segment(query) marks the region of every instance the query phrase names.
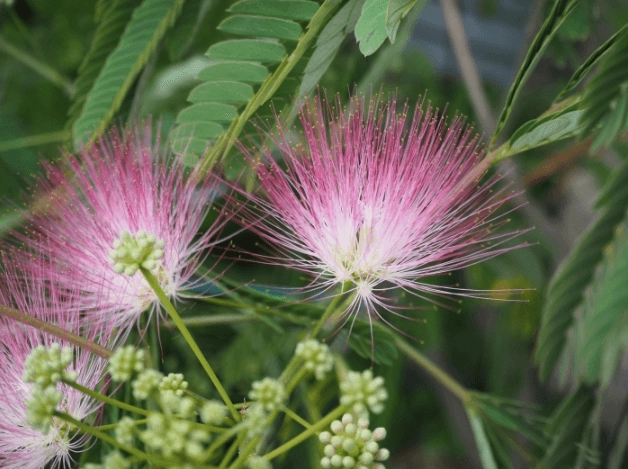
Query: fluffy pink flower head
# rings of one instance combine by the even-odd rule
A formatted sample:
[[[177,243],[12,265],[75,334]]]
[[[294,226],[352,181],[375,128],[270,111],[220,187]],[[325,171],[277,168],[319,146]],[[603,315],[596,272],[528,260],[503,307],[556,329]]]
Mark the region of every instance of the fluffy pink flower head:
[[[95,389],[102,377],[106,362],[88,352],[29,326],[23,325],[5,317],[0,317],[0,467],[7,469],[40,469],[46,467],[70,467],[71,453],[79,451],[87,444],[87,436],[79,434],[55,418],[47,435],[31,426],[27,420],[27,401],[30,397],[31,384],[23,381],[26,357],[39,345],[49,347],[56,342],[62,347],[71,346],[74,352],[74,361],[67,370],[76,372],[78,384]],[[76,297],[61,292],[52,284],[45,284],[39,276],[27,275],[21,278],[9,265],[8,271],[0,275],[0,304],[12,308],[76,333],[79,327],[79,317],[76,313]],[[57,388],[63,396],[58,409],[81,421],[87,419],[92,424],[99,418],[102,404],[64,384],[59,384]],[[93,330],[86,335],[92,340],[96,340],[110,332]]]
[[[83,307],[91,312],[84,318],[90,323],[111,323],[120,328],[123,337],[144,310],[155,311],[159,301],[141,274],[137,272],[138,258],[145,259],[142,265],[153,271],[169,298],[178,299],[183,288],[192,286],[191,277],[213,243],[225,220],[221,215],[208,231],[199,234],[201,225],[211,206],[209,202],[216,188],[212,174],[199,181],[188,175],[179,158],[171,157],[158,143],[152,144],[150,130],[119,133],[114,130],[94,145],[81,151],[78,156],[66,156],[61,165],[47,167],[47,177],[39,183],[48,194],[46,213],[31,216],[28,236],[16,235],[25,247],[21,268],[28,271],[31,258],[46,258],[55,270],[47,275],[63,289],[82,292]]]
[[[512,248],[500,246],[518,234],[495,232],[506,220],[494,213],[514,195],[504,190],[492,191],[498,179],[494,176],[482,185],[477,185],[485,172],[478,165],[483,155],[477,137],[461,118],[456,118],[448,125],[444,117],[429,107],[425,111],[418,105],[408,126],[407,107],[397,114],[395,99],[383,104],[376,98],[367,106],[364,97],[352,97],[348,109],[343,110],[338,99],[335,109],[318,99],[305,103],[301,116],[305,142],[292,144],[284,130],[274,141],[285,167],[275,160],[268,149],[263,149],[261,162],[249,156],[259,178],[263,195],[252,195],[247,220],[263,219],[251,228],[277,248],[281,255],[268,259],[315,275],[314,288],[326,289],[336,284],[350,285],[356,296],[346,313],[355,312],[362,304],[370,314],[377,314],[377,305],[391,311],[395,310],[385,292],[396,286],[434,302],[434,296],[470,295],[474,293],[450,286],[441,286],[423,282],[423,278],[447,273],[492,257]]]

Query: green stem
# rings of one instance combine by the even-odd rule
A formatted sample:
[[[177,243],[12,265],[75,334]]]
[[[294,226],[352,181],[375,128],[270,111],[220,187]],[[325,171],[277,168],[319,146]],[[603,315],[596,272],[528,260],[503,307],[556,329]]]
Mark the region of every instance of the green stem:
[[[316,337],[329,317],[335,312],[336,308],[342,297],[342,294],[337,294],[332,300],[311,333],[311,337],[314,338]]]
[[[310,424],[305,420],[289,408],[285,407],[283,410],[286,415],[291,418],[295,421],[300,424],[305,428],[307,429],[311,428],[312,425]]]
[[[11,140],[0,142],[0,152],[43,145],[51,143],[57,143],[62,142],[69,138],[70,133],[66,131],[56,131],[47,133],[23,137]]]
[[[119,423],[120,422],[115,422],[117,423],[113,423],[104,425],[97,426],[99,427],[94,427],[96,430],[103,431],[113,430],[118,427]],[[133,421],[134,425],[141,425],[146,423],[148,419],[134,419]]]
[[[74,85],[60,73],[48,65],[31,56],[31,55],[9,43],[0,37],[0,49],[16,60],[20,62],[65,91],[68,96],[72,97],[76,90]]]
[[[81,432],[91,435],[109,444],[130,454],[160,467],[169,467],[173,462],[164,461],[162,457],[156,457],[143,452],[133,447],[129,447],[121,444],[113,437],[72,417],[66,413],[55,411],[53,415],[67,422],[77,428]]]
[[[303,367],[303,368],[299,369],[297,373],[293,375],[293,376],[290,381],[286,387],[286,392],[289,396],[298,384],[310,371]]]
[[[145,416],[149,416],[150,412],[142,408],[134,406],[110,397],[83,386],[75,382],[62,381],[67,385],[97,400],[126,411]]]
[[[467,389],[462,386],[449,375],[426,357],[424,355],[417,351],[399,337],[396,337],[396,343],[398,348],[402,351],[413,361],[425,370],[450,391],[461,400],[463,404],[467,405],[473,402],[473,398]]]
[[[249,315],[234,313],[228,314],[218,314],[206,316],[202,316],[182,319],[185,324],[190,327],[223,324],[227,324],[260,320],[260,317],[253,315]],[[174,325],[174,323],[168,320],[167,325]]]
[[[220,447],[236,434],[240,431],[241,427],[235,426],[230,429],[218,437],[208,448],[205,453],[205,460],[209,459],[215,450],[216,450]]]
[[[223,469],[227,467],[230,461],[239,447],[245,434],[244,431],[238,435],[237,439],[233,442],[231,446],[227,451],[222,461],[219,466],[219,469]]]
[[[305,32],[300,39],[292,53],[282,61],[272,75],[266,78],[253,98],[247,104],[242,113],[235,118],[230,127],[218,140],[210,152],[203,157],[196,168],[201,178],[210,170],[214,162],[224,159],[228,153],[251,116],[268,100],[270,99],[290,72],[299,61],[308,49],[310,44],[317,36],[320,31],[327,23],[332,14],[341,2],[337,0],[325,0],[310,21]]]
[[[152,273],[144,268],[139,269],[151,287],[158,297],[161,303],[168,313],[171,319],[181,333],[216,388],[219,394],[229,409],[232,416],[236,422],[240,420],[239,414],[209,363],[204,356],[196,342],[183,322],[178,312],[165,293]]]
[[[300,434],[285,443],[271,452],[263,456],[263,459],[267,460],[271,460],[284,453],[326,427],[331,424],[331,422],[341,416],[346,410],[346,406],[340,406],[328,414],[318,422],[312,425]]]
[[[109,359],[113,352],[110,350],[82,337],[60,327],[41,320],[29,315],[0,304],[0,315],[11,318],[21,323],[35,328],[45,333],[47,333],[97,355],[105,359]]]

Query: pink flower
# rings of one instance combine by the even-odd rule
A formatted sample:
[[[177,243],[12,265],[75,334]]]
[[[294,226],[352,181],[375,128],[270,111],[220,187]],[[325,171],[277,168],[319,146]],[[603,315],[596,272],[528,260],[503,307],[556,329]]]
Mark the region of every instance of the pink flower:
[[[512,248],[502,244],[516,236],[518,232],[494,232],[507,221],[495,212],[514,195],[503,190],[494,190],[498,177],[489,178],[482,186],[477,183],[486,171],[477,167],[483,155],[476,138],[461,118],[455,118],[448,127],[444,117],[429,107],[425,111],[418,105],[408,128],[407,107],[398,115],[395,99],[383,105],[376,99],[366,106],[363,98],[353,97],[347,110],[341,108],[339,98],[335,109],[319,99],[305,103],[301,116],[304,138],[302,143],[291,143],[284,129],[274,141],[285,167],[273,158],[269,149],[262,150],[262,161],[249,155],[259,178],[263,195],[246,195],[252,202],[247,210],[246,221],[263,220],[251,228],[279,250],[279,255],[265,258],[268,262],[286,265],[312,274],[315,278],[311,288],[327,289],[337,284],[348,285],[357,295],[346,312],[347,319],[363,305],[371,315],[378,315],[377,306],[393,312],[396,308],[385,294],[395,286],[436,303],[435,297],[458,295],[472,296],[478,292],[427,283],[423,278],[443,274],[493,257]]]
[[[101,380],[106,361],[87,352],[29,326],[25,326],[0,315],[0,467],[7,469],[40,469],[44,467],[69,467],[71,460],[71,452],[80,451],[87,442],[87,436],[79,434],[54,418],[50,431],[46,434],[30,426],[27,420],[27,403],[32,385],[23,381],[24,363],[31,351],[41,345],[48,347],[57,342],[63,347],[70,346],[74,349],[74,363],[68,369],[77,373],[77,383],[94,389]],[[76,312],[76,297],[61,292],[51,284],[46,284],[37,276],[27,275],[21,278],[10,264],[0,280],[0,304],[16,309],[40,319],[57,325],[72,332],[78,332],[79,316]],[[100,416],[102,404],[61,383],[57,389],[62,392],[63,397],[58,409],[80,420],[96,423]],[[86,336],[92,340],[97,340],[111,332],[93,330]]]
[[[93,146],[85,149],[77,156],[67,156],[61,166],[47,166],[47,177],[38,183],[48,194],[46,213],[31,216],[28,236],[15,235],[26,248],[20,262],[22,269],[27,270],[32,258],[48,260],[54,271],[47,274],[61,288],[81,293],[82,306],[90,312],[83,317],[90,324],[112,324],[120,329],[120,338],[124,338],[143,311],[155,311],[160,301],[140,273],[124,275],[124,266],[111,256],[117,240],[140,233],[156,239],[156,247],[163,246],[151,265],[166,294],[175,300],[183,296],[182,289],[192,287],[191,278],[227,219],[220,216],[206,232],[198,233],[211,206],[210,201],[215,190],[214,177],[210,174],[197,185],[179,159],[170,157],[158,143],[151,143],[151,130],[120,132],[114,131]]]

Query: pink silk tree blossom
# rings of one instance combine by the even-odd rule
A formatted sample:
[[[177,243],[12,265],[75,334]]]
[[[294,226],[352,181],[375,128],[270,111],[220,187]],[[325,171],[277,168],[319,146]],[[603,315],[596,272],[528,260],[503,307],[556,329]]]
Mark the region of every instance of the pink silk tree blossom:
[[[461,117],[449,122],[436,111],[417,106],[409,124],[407,107],[397,114],[395,99],[383,104],[376,98],[367,106],[363,97],[352,97],[349,107],[343,110],[338,99],[335,109],[318,98],[305,103],[301,116],[303,136],[299,144],[282,128],[274,139],[280,158],[275,159],[268,148],[263,148],[261,159],[248,154],[259,178],[262,193],[257,195],[242,194],[250,199],[244,221],[262,220],[250,228],[276,248],[278,255],[265,256],[265,262],[281,264],[310,273],[315,279],[309,287],[324,290],[338,284],[348,286],[357,295],[346,312],[347,320],[363,305],[372,317],[381,308],[393,312],[397,309],[386,292],[397,287],[433,302],[453,295],[482,296],[480,292],[424,282],[424,278],[444,274],[496,256],[515,247],[503,245],[519,233],[497,231],[507,220],[495,212],[514,196],[508,189],[496,189],[497,177],[491,177],[483,184],[479,182],[487,170],[478,166],[484,154],[476,137]]]
[[[211,174],[199,181],[191,176],[178,158],[170,156],[159,143],[152,143],[150,130],[121,132],[114,130],[95,144],[83,150],[76,156],[66,156],[60,164],[47,166],[47,177],[38,181],[46,196],[46,213],[31,216],[27,235],[15,235],[24,247],[20,264],[27,271],[30,259],[45,258],[55,271],[47,275],[61,288],[82,293],[83,308],[91,312],[83,316],[88,323],[112,324],[120,330],[119,338],[124,338],[144,310],[157,311],[159,300],[140,273],[124,275],[115,271],[111,255],[121,235],[149,234],[163,248],[154,273],[168,297],[176,300],[182,296],[181,289],[193,287],[192,275],[207,254],[227,218],[219,215],[216,222],[205,232],[199,233],[203,221],[211,208],[211,199],[217,187]]]
[[[55,337],[46,334],[32,327],[23,325],[8,318],[0,316],[0,467],[7,469],[32,469],[70,467],[71,453],[81,451],[87,443],[87,436],[79,434],[61,421],[54,418],[49,432],[44,434],[27,423],[27,401],[30,397],[31,384],[23,381],[24,365],[26,359],[33,349],[41,345],[48,347],[57,342],[62,347],[71,346],[74,351],[74,362],[68,369],[77,373],[77,382],[82,385],[94,389],[102,379],[106,361]],[[79,330],[79,316],[77,312],[77,297],[57,289],[53,283],[42,281],[41,276],[20,274],[10,264],[0,277],[0,304],[20,311],[75,333]],[[80,420],[96,423],[100,417],[102,404],[64,384],[58,384],[57,389],[62,392],[63,397],[58,409]],[[105,340],[110,331],[93,329],[88,332],[82,331],[91,340]]]

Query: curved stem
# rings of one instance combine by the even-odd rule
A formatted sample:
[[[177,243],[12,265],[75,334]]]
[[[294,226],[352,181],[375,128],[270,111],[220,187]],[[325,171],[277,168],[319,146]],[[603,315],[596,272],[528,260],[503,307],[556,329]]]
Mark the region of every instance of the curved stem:
[[[163,458],[150,455],[139,450],[133,447],[129,447],[121,444],[114,438],[106,433],[101,431],[74,418],[66,413],[55,411],[54,416],[63,420],[77,428],[81,432],[94,436],[99,439],[138,458],[145,460],[159,467],[169,467],[172,463],[172,461],[164,461]]]
[[[340,406],[328,414],[322,419],[308,428],[300,434],[285,443],[271,452],[263,456],[263,459],[267,460],[271,460],[284,453],[313,435],[330,425],[332,421],[341,416],[346,410],[346,406]]]
[[[240,420],[239,414],[209,363],[201,351],[196,342],[185,325],[176,309],[169,299],[152,273],[144,268],[139,269],[159,299],[161,303],[168,313],[171,319],[183,336],[217,390],[236,422]]]
[[[8,317],[21,323],[32,327],[61,339],[97,355],[105,359],[109,359],[113,352],[110,350],[91,341],[60,327],[41,320],[12,308],[0,304],[0,315]]]
[[[311,428],[312,425],[293,411],[287,407],[281,410],[290,418],[292,419],[307,429]]]
[[[311,333],[311,337],[315,338],[318,334],[322,328],[327,319],[335,312],[336,308],[342,297],[342,294],[337,294],[332,300],[323,314],[315,327]]]
[[[235,119],[227,131],[222,134],[210,151],[204,155],[195,170],[200,179],[209,171],[215,162],[223,160],[226,156],[251,116],[267,101],[272,97],[281,84],[308,49],[310,44],[317,36],[320,31],[327,23],[332,14],[341,3],[339,0],[325,0],[311,19],[304,33],[299,40],[295,48],[289,56],[285,57],[274,72],[263,82],[253,98],[247,104],[245,108]]]
[[[145,409],[131,405],[113,398],[107,396],[98,392],[83,386],[75,382],[63,381],[63,383],[81,392],[86,395],[104,403],[133,413],[145,416],[150,415],[150,412]]]
[[[461,400],[463,404],[468,404],[472,402],[473,398],[469,391],[461,385],[448,374],[419,352],[412,347],[399,337],[396,337],[396,343],[398,348],[402,351],[413,361],[425,370],[444,386],[448,389]]]
[[[56,70],[50,66],[33,57],[33,56],[9,43],[0,37],[0,49],[15,59],[28,67],[60,88],[70,97],[72,97],[76,91],[76,88],[72,82]]]

